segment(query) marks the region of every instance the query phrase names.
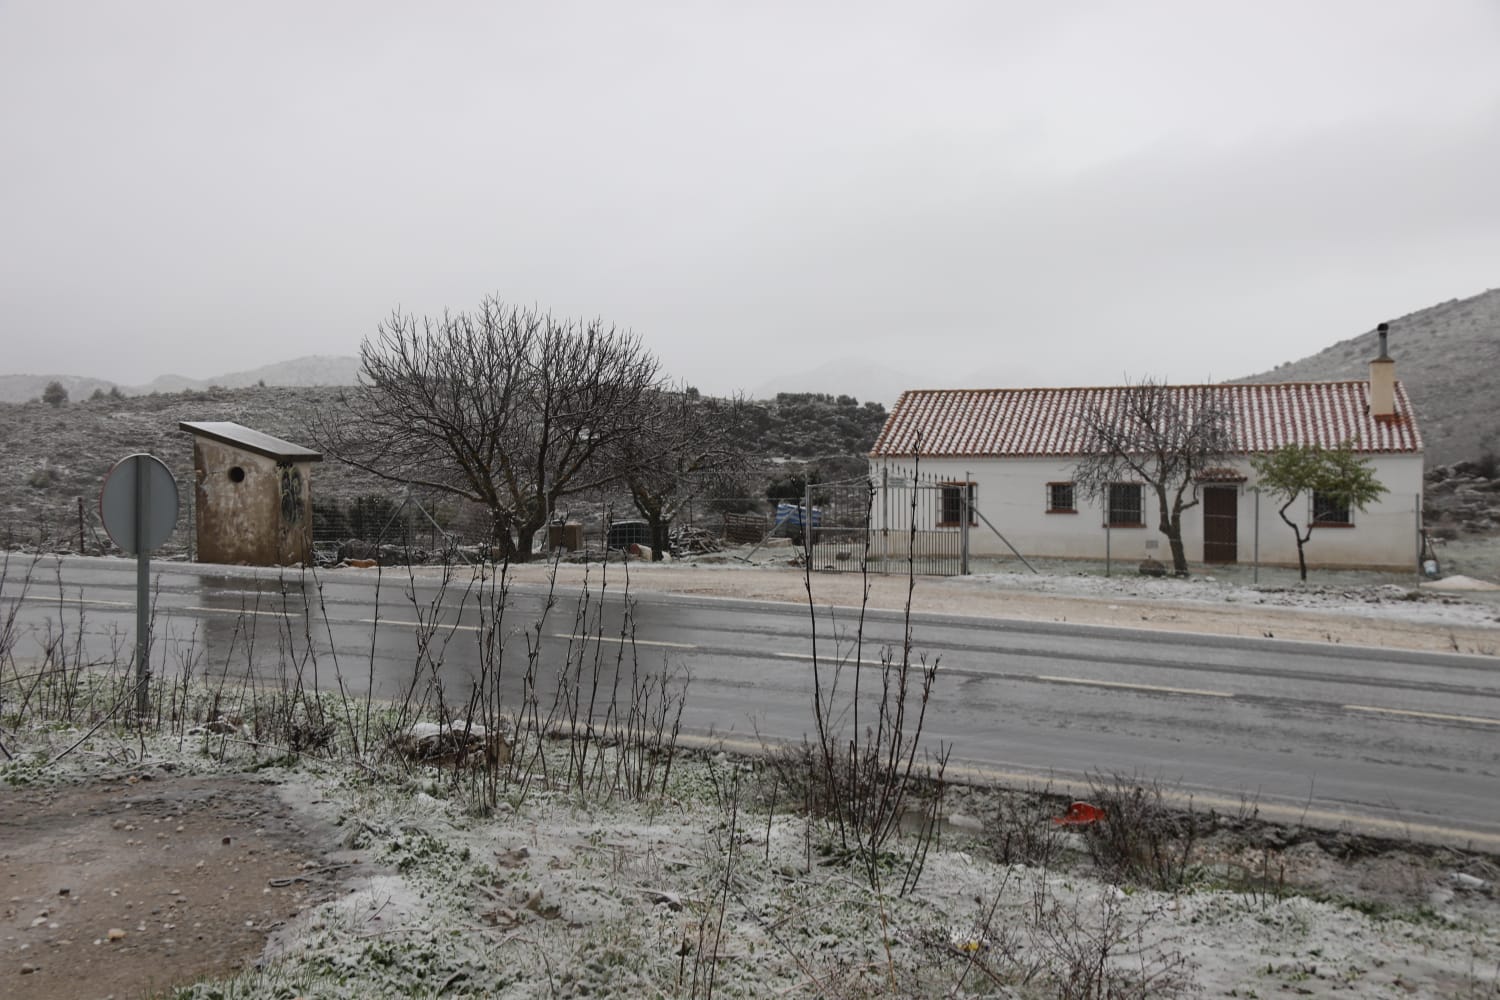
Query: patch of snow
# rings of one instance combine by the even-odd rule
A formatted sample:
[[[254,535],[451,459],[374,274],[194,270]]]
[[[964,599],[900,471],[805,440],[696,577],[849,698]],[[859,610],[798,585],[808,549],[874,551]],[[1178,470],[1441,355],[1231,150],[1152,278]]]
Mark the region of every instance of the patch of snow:
[[[1477,579],[1463,575],[1454,575],[1441,579],[1420,584],[1423,589],[1438,591],[1500,591],[1500,584]]]

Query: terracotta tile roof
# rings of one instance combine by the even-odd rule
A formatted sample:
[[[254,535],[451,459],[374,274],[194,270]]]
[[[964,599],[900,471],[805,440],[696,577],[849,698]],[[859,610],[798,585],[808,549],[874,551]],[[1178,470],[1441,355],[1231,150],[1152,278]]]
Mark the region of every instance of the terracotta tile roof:
[[[1244,473],[1229,467],[1214,467],[1205,469],[1195,477],[1196,481],[1209,483],[1216,482],[1244,482],[1248,478]]]
[[[1123,386],[977,390],[911,390],[904,392],[892,410],[870,454],[874,457],[910,456],[920,431],[924,457],[1033,457],[1077,455],[1083,450],[1084,430],[1081,416],[1092,403],[1107,406],[1127,389]],[[1357,451],[1367,453],[1421,452],[1422,440],[1403,384],[1395,383],[1395,416],[1376,420],[1367,413],[1368,381],[1348,381],[1172,386],[1170,390],[1185,395],[1209,390],[1223,395],[1232,411],[1240,453],[1254,453],[1294,443],[1334,447],[1352,439]]]

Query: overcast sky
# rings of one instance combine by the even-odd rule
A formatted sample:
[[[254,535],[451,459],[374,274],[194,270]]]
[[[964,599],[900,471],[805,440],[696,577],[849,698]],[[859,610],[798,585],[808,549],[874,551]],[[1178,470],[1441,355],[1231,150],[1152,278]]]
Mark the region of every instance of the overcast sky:
[[[170,371],[199,378],[308,354],[352,354],[394,306],[421,313],[474,307],[485,294],[632,327],[675,375],[714,393],[754,387],[798,369],[859,359],[903,372],[913,384],[1090,384],[1149,374],[1178,381],[1233,378],[1300,357],[1401,314],[1500,285],[1500,9],[1496,0],[1090,3],[436,3],[0,2],[0,372],[92,375],[131,385]]]

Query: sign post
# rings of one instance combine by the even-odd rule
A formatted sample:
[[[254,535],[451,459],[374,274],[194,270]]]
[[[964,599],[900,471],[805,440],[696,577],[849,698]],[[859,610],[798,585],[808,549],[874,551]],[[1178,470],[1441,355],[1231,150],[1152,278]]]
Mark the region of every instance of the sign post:
[[[149,454],[132,454],[119,461],[106,476],[100,495],[100,517],[110,537],[122,551],[137,556],[136,662],[137,668],[136,713],[144,721],[149,709],[150,654],[149,615],[149,554],[165,542],[175,528],[178,515],[178,486],[164,463]]]

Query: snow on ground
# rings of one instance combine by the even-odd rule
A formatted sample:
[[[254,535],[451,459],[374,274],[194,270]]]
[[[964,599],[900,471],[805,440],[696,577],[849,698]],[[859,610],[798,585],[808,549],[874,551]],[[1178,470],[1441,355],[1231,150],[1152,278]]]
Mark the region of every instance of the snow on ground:
[[[1304,585],[1293,582],[1244,583],[1210,574],[1179,579],[1132,576],[1107,577],[1085,573],[1036,575],[1011,572],[976,575],[963,582],[1004,591],[1092,598],[1100,601],[1125,600],[1186,605],[1236,605],[1298,610],[1359,618],[1380,618],[1435,625],[1491,626],[1500,621],[1496,605],[1479,600],[1467,600],[1445,593],[1438,595],[1427,593],[1428,587],[1413,579],[1405,584],[1370,582],[1368,577],[1344,585],[1314,582]],[[1430,588],[1434,590],[1463,589],[1467,598],[1474,592],[1495,588],[1468,586],[1460,588]]]
[[[1050,868],[1000,863],[984,838],[953,834],[929,855],[916,892],[899,897],[900,864],[887,865],[884,892],[871,891],[859,867],[829,856],[835,837],[819,824],[757,802],[751,765],[721,757],[685,762],[664,801],[599,803],[541,790],[479,819],[436,780],[423,791],[374,789],[331,771],[277,770],[291,800],[319,801],[356,834],[347,841],[390,869],[303,917],[279,936],[257,981],[316,996],[437,995],[500,997],[706,995],[709,976],[719,997],[883,995],[893,979],[899,996],[1055,997],[1058,982],[1096,958],[1105,942],[1120,981],[1140,987],[1121,996],[1488,997],[1500,990],[1500,910],[1487,888],[1457,903],[1387,907],[1356,898],[1227,888],[1209,865],[1189,888],[1168,893],[1094,877],[1076,853]],[[1440,887],[1444,873],[1419,867],[1413,877]],[[724,807],[736,779],[740,782],[737,815]],[[192,996],[219,995],[206,985]]]

